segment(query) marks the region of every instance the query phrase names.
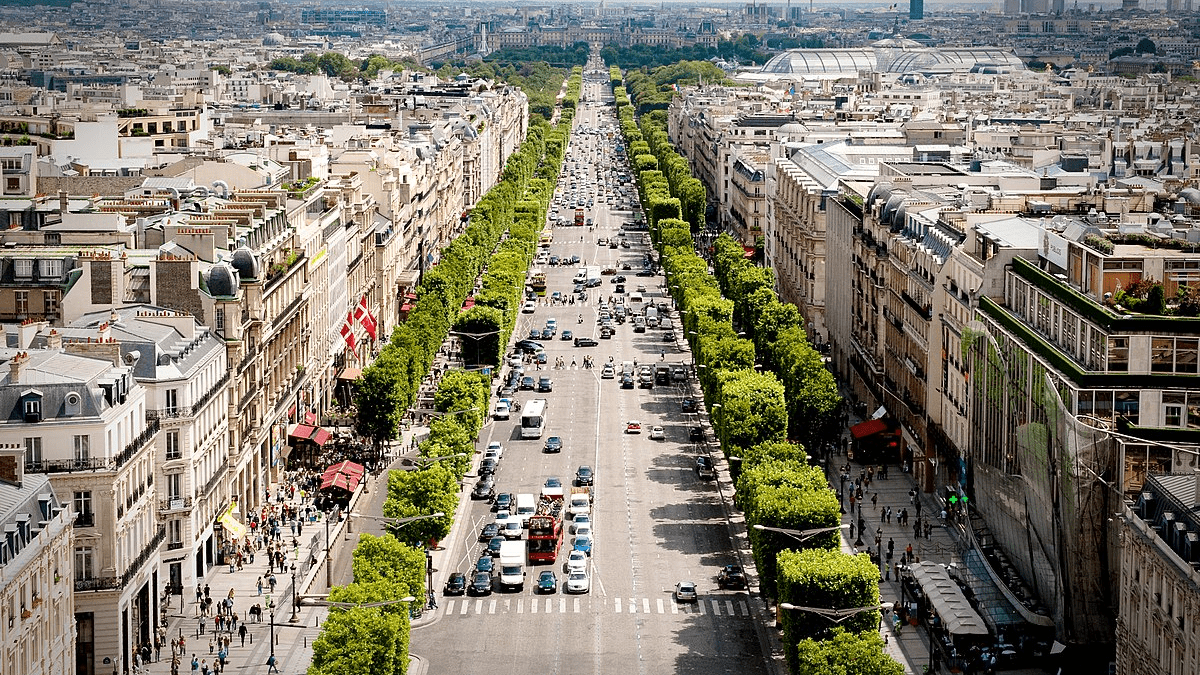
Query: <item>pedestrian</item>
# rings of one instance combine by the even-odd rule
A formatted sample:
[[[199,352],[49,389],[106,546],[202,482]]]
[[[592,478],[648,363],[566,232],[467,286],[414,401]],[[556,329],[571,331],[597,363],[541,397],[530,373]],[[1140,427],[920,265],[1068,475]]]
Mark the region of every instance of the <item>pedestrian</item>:
[[[911,561],[913,557],[913,547],[910,541],[906,548],[906,560]]]
[[[206,583],[203,590],[204,594],[205,599],[206,598],[210,597],[210,586]]]
[[[855,497],[852,491],[849,496],[850,508],[850,512],[853,516],[855,507]]]
[[[199,669],[199,662],[197,659],[194,653],[191,663],[191,671],[196,673]]]
[[[881,523],[885,522],[887,514],[887,510],[886,507],[882,507],[880,513],[880,521]]]
[[[873,509],[877,506],[878,493],[876,492],[877,493],[873,493],[871,498]]]
[[[161,658],[160,655],[162,643],[157,636],[154,641],[154,648],[155,662],[159,662]]]
[[[892,511],[891,507],[887,507],[886,514],[886,520],[889,525],[892,521]]]
[[[888,544],[887,542],[888,555],[889,561],[893,555],[895,543],[893,538],[889,537]]]
[[[925,536],[926,539],[929,539],[931,535],[932,523],[926,521],[924,526]]]
[[[244,647],[246,638],[247,630],[244,623],[238,627],[239,636],[241,641],[241,646]]]
[[[914,524],[913,528],[914,532],[914,538],[920,538],[921,532],[922,530],[921,525],[921,521],[918,519]]]
[[[273,672],[278,673],[279,671],[276,664],[276,658],[272,653],[267,660],[268,670],[268,674]]]
[[[213,639],[211,638],[210,637],[208,644],[209,651],[210,655],[214,653],[214,648],[215,644]]]
[[[263,581],[262,576],[258,576],[256,584],[258,592],[258,595],[262,596]]]
[[[202,615],[198,620],[198,634],[203,635],[205,631],[205,625],[206,621]]]
[[[210,670],[206,660],[201,660],[201,675],[209,675]]]

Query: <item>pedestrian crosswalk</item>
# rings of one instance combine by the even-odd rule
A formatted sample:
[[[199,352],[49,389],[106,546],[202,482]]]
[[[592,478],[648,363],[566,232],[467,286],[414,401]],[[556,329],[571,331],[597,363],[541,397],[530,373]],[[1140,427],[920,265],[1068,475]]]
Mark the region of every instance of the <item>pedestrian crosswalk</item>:
[[[678,603],[672,598],[625,598],[615,597],[610,599],[594,596],[582,596],[568,597],[561,596],[521,597],[460,598],[445,600],[441,610],[444,617],[462,617],[476,615],[517,614],[553,614],[606,613],[637,615],[710,615],[716,617],[750,616],[750,607],[745,599],[721,599],[715,598],[701,599],[694,603]]]

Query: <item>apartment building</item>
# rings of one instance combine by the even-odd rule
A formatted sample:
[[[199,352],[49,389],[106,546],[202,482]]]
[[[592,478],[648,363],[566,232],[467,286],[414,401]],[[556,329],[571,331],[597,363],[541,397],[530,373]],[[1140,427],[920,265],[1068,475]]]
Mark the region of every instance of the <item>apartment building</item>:
[[[72,513],[69,504],[61,500],[46,475],[24,473],[24,448],[18,444],[6,443],[0,452],[0,520],[6,536],[0,543],[0,646],[0,667],[4,672],[45,675],[75,672],[76,639],[88,640],[92,636],[76,636],[73,585]]]
[[[1200,670],[1200,644],[1191,625],[1200,613],[1200,525],[1195,510],[1200,506],[1200,472],[1180,471],[1174,473],[1147,476],[1139,494],[1122,505],[1118,537],[1120,544],[1116,671],[1120,675],[1183,674]]]
[[[100,339],[99,329],[105,325],[109,339],[119,345],[122,362],[131,368],[133,377],[146,391],[148,419],[159,421],[160,430],[153,447],[156,493],[154,509],[167,534],[160,549],[162,590],[176,595],[194,587],[214,564],[222,541],[221,532],[214,532],[214,521],[229,504],[225,483],[228,455],[228,373],[226,348],[212,331],[191,314],[143,304],[127,304],[115,309],[98,311],[75,318],[66,328],[43,328],[33,344],[40,347],[52,341],[83,342]]]
[[[76,648],[75,673],[106,673],[100,663],[106,659],[124,669],[131,668],[133,650],[150,640],[159,615],[161,580],[159,573],[160,551],[167,529],[158,522],[155,449],[160,431],[160,420],[148,415],[147,390],[133,376],[133,368],[126,365],[108,324],[97,326],[90,341],[65,341],[55,332],[47,332],[46,349],[32,349],[33,338],[47,325],[28,322],[19,326],[5,326],[7,347],[3,348],[5,371],[0,378],[0,396],[7,400],[6,408],[19,412],[0,423],[0,439],[23,446],[25,474],[45,474],[56,493],[70,499],[75,511],[73,565]]]

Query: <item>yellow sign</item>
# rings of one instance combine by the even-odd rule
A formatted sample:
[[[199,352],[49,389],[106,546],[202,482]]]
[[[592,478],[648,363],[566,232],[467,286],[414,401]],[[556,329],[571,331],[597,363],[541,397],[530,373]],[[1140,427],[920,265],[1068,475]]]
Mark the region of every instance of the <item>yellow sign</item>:
[[[237,517],[237,503],[233,502],[229,507],[220,517],[219,521],[228,533],[234,538],[240,540],[244,540],[247,532],[246,526],[239,521]]]

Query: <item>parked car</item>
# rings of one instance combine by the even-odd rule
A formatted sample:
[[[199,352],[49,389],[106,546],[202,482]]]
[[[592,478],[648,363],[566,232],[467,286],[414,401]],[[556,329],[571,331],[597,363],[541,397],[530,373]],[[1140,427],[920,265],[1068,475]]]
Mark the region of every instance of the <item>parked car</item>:
[[[703,442],[705,439],[705,433],[702,426],[693,426],[689,433],[689,440],[692,442]]]
[[[686,414],[694,413],[698,412],[698,403],[695,399],[689,398],[684,398],[681,404],[682,412]]]

